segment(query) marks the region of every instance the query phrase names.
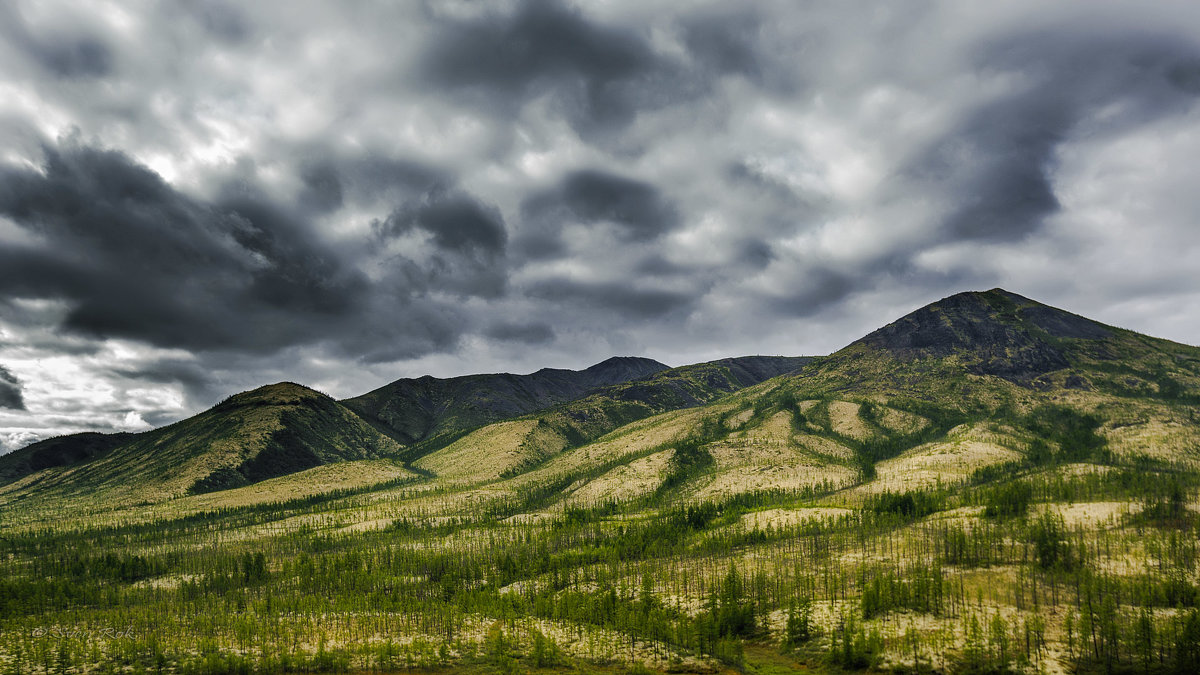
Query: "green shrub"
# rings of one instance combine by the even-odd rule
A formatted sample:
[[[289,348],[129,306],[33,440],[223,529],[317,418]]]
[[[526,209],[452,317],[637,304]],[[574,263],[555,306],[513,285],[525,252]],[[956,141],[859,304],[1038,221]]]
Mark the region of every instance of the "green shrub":
[[[1025,482],[1016,481],[1000,486],[988,491],[983,515],[988,518],[1017,517],[1026,515],[1033,496],[1032,486]]]

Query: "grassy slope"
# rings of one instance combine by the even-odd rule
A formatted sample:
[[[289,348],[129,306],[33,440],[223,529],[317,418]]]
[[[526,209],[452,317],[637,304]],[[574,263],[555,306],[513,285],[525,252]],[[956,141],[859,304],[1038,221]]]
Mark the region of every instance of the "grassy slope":
[[[526,418],[490,425],[421,458],[417,465],[438,473],[319,502],[246,508],[203,522],[231,542],[192,563],[170,562],[150,580],[117,586],[133,606],[175,607],[174,590],[149,596],[137,583],[173,588],[185,574],[213,581],[242,551],[267,551],[269,579],[223,591],[216,581],[177,593],[225,618],[206,625],[223,652],[235,651],[248,624],[263,642],[312,655],[319,641],[359,670],[384,663],[378,653],[396,635],[411,658],[437,664],[436,645],[447,644],[449,660],[485,670],[535,666],[538,640],[553,639],[569,662],[637,659],[657,669],[715,667],[714,658],[737,664],[734,643],[761,672],[804,664],[822,669],[851,651],[878,665],[1003,672],[1005,667],[1102,669],[1109,627],[1119,644],[1118,663],[1141,672],[1174,669],[1192,605],[1200,601],[1195,504],[1200,480],[1200,350],[1087,321],[1000,291],[949,297],[792,374],[743,387],[731,367],[708,364],[670,371]],[[716,591],[728,592],[730,565],[745,588],[739,606],[753,608],[755,629],[734,642],[714,644],[693,639],[717,618]],[[213,535],[183,518],[116,550],[123,555],[203,550]],[[814,635],[787,658],[774,656],[784,638],[789,604],[810,600]],[[22,576],[33,563],[38,538],[14,540],[9,572]],[[297,598],[286,610],[297,639],[276,640],[278,619],[266,598]],[[263,504],[244,489],[185,498],[226,503]],[[1161,667],[1134,652],[1147,615]],[[0,635],[27,633],[32,620],[15,613]],[[1028,512],[987,516],[985,511],[1020,502],[1027,489]],[[99,527],[122,522],[110,513],[62,527]],[[1183,514],[1158,505],[1173,487],[1179,488]],[[11,519],[29,513],[29,504],[7,504],[0,516]],[[69,536],[99,543],[111,535],[98,530]],[[334,572],[313,581],[305,559]],[[102,605],[86,610],[94,623],[109,617]],[[1047,529],[1060,528],[1055,549],[1045,549]],[[511,641],[509,651],[495,651],[497,630]],[[929,603],[929,578],[939,579],[937,604]],[[593,603],[575,614],[563,608],[576,601]],[[868,654],[875,631],[884,653]],[[193,658],[176,650],[169,663]],[[200,630],[185,620],[177,633]],[[1079,641],[1087,611],[1088,640]]]
[[[700,406],[779,374],[795,370],[809,361],[806,357],[741,357],[669,369],[642,379],[606,387],[591,395],[521,419],[485,426],[417,460],[416,465],[441,475],[453,476],[457,482],[487,481],[515,474],[538,465],[566,449],[586,444],[626,425],[664,412]]]
[[[401,448],[327,396],[293,383],[280,383],[235,396],[203,413],[164,428],[128,437],[124,442],[80,463],[41,469],[1,488],[0,498],[9,501],[19,499],[57,509],[66,504],[86,505],[90,508],[157,502],[219,487],[237,487],[325,464],[395,455]]]

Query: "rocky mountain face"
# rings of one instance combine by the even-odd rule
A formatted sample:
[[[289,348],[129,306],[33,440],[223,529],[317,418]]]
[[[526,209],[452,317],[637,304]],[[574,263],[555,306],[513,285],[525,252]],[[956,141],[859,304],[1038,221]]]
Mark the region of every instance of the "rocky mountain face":
[[[961,357],[968,372],[981,375],[993,375],[1015,382],[1028,382],[1040,375],[1069,367],[1072,348],[1064,339],[1098,341],[1114,336],[1112,330],[1098,322],[1038,303],[1002,289],[984,292],[960,293],[921,308],[863,337],[856,343],[884,350],[903,360]]]

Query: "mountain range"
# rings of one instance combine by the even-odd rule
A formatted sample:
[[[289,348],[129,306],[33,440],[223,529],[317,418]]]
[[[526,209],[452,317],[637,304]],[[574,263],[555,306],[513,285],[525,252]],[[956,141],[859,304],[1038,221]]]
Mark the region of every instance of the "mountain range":
[[[529,375],[493,374],[400,380],[341,402],[298,384],[280,383],[239,394],[192,418],[141,434],[81,434],[44,440],[0,458],[0,503],[98,499],[112,506],[148,503],[238,489],[333,464],[366,462],[460,483],[576,477],[619,468],[657,489],[681,460],[666,447],[690,438],[706,444],[703,462],[712,469],[706,483],[686,487],[697,495],[799,485],[814,477],[849,485],[873,476],[884,485],[912,484],[922,461],[905,453],[946,454],[937,470],[947,478],[998,463],[1022,464],[1038,428],[1034,412],[1054,410],[1064,434],[1079,426],[1105,440],[1105,451],[1131,453],[1161,462],[1195,462],[1200,440],[1194,408],[1200,386],[1200,349],[1108,326],[1000,289],[956,294],[917,310],[824,357],[738,357],[674,368],[645,358],[616,357],[582,370],[543,369]],[[784,456],[763,458],[752,452],[756,442],[779,445]],[[606,446],[621,436],[637,439],[616,453]],[[655,477],[628,464],[649,461]]]
[[[638,663],[660,672],[1100,672],[1193,673],[1200,662],[1200,502],[1200,349],[1114,327],[998,289],[952,295],[909,313],[823,357],[746,356],[671,368],[650,359],[620,356],[582,370],[404,379],[342,402],[299,384],[283,382],[240,393],[193,417],[140,434],[82,434],[45,440],[0,458],[0,658],[14,672],[104,671],[116,659],[119,668],[183,673],[393,672],[403,668],[552,673]],[[62,637],[62,627],[132,625],[134,638]]]

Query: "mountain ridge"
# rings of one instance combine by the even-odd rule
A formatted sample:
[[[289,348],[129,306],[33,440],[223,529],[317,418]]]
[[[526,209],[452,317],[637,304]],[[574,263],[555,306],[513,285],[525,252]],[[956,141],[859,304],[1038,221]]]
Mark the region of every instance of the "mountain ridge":
[[[648,376],[670,368],[660,362],[640,357],[612,357],[582,370],[544,368],[526,375],[503,373],[468,375],[442,379],[429,376],[399,379],[361,395],[342,400],[343,404],[401,443],[408,445],[477,427],[492,422],[529,413],[578,398],[598,388]]]
[[[172,485],[159,491],[169,496],[185,491],[194,494],[234,488],[336,462],[386,457],[415,459],[439,446],[431,445],[413,455],[379,421],[306,386],[286,380],[232,395],[209,409],[175,424],[135,434],[86,433],[39,442],[0,458],[0,482],[11,483],[51,468],[57,474],[56,494],[119,483],[122,471],[131,479],[143,474],[145,467],[167,462],[170,466],[153,479]],[[443,380],[429,376],[398,381],[392,385],[435,388],[449,384],[446,408],[462,401],[494,401],[503,397],[509,384],[538,395],[514,401],[517,414],[503,415],[485,407],[486,419],[497,421],[601,396],[587,403],[589,413],[578,413],[558,430],[577,443],[624,422],[669,409],[692,406],[802,365],[808,357],[738,357],[673,369],[653,360],[637,357],[612,357],[580,371],[544,368],[529,375],[487,374]],[[461,434],[486,425],[468,417],[430,417],[429,425],[442,424],[443,446]],[[702,372],[708,380],[693,382],[687,378]]]
[[[580,371],[544,368],[528,375],[484,374],[445,379],[426,377],[403,379],[341,402],[290,381],[267,385],[229,397],[208,411],[180,423],[115,440],[93,435],[45,443],[0,459],[0,477],[7,482],[47,469],[80,487],[88,482],[74,470],[88,466],[95,483],[114,483],[125,465],[135,478],[142,469],[132,458],[174,453],[172,462],[200,462],[194,458],[216,448],[221,457],[195,469],[182,487],[191,493],[228,489],[332,462],[389,457],[411,464],[448,446],[451,449],[421,466],[443,466],[453,457],[466,457],[489,443],[512,458],[499,464],[509,475],[659,413],[705,407],[736,393],[753,408],[754,425],[773,410],[794,418],[829,419],[846,413],[863,401],[896,402],[895,420],[916,406],[940,406],[950,417],[982,419],[1006,407],[1026,411],[1038,401],[1038,392],[1061,392],[1091,402],[1102,396],[1149,398],[1170,403],[1188,400],[1200,388],[1200,349],[1124,331],[1001,289],[958,293],[923,306],[854,341],[827,357],[735,357],[675,368],[641,357],[613,357]],[[834,420],[810,429],[853,455],[862,442],[835,431]],[[779,401],[842,400],[815,418]],[[868,419],[864,428],[887,429]],[[520,426],[491,427],[527,419]]]
[[[240,486],[333,462],[384,457],[399,453],[399,444],[379,433],[329,396],[295,383],[280,382],[237,394],[196,415],[163,427],[136,434],[115,435],[91,441],[105,446],[105,451],[76,457],[77,461],[36,468],[26,457],[36,453],[19,451],[17,462],[0,457],[0,470],[9,483],[50,470],[54,480],[38,479],[39,489],[59,496],[102,489],[117,494],[135,492],[139,481],[152,488],[150,501]]]
[[[253,669],[237,650],[242,609],[307,630],[283,636],[275,650],[301,634],[310,646],[291,661],[326,671],[329,653],[344,654],[337,669],[362,672],[394,669],[393,632],[379,637],[379,616],[401,611],[422,620],[393,630],[452,655],[440,666],[492,672],[495,662],[455,656],[449,645],[475,630],[486,655],[506,632],[507,662],[541,670],[550,652],[559,664],[594,660],[592,634],[616,645],[653,645],[643,659],[666,672],[770,671],[804,667],[890,671],[1007,672],[1026,670],[1143,672],[1157,650],[1161,672],[1191,672],[1200,650],[1200,596],[1194,543],[1200,516],[1200,349],[1116,328],[997,289],[952,295],[904,315],[825,357],[739,357],[673,368],[598,389],[576,400],[402,447],[341,404],[295,383],[277,383],[232,396],[207,412],[96,455],[77,470],[105,469],[120,485],[99,484],[87,494],[54,492],[53,485],[73,479],[70,466],[47,467],[30,479],[0,486],[8,605],[20,609],[21,631],[67,597],[59,624],[139,608],[147,625],[196,606],[214,609],[178,636],[167,662],[192,670],[194,635],[228,616],[219,644],[231,657],[203,656],[212,672]],[[278,430],[312,431],[297,441],[371,439],[402,449],[378,460],[343,451],[340,461],[229,489],[225,488],[326,449],[278,443]],[[156,494],[165,460],[197,448],[179,439],[210,443],[209,457]],[[340,650],[330,624],[377,636],[371,653]],[[56,593],[41,604],[14,602],[25,587]],[[270,443],[289,452],[257,460]],[[442,635],[443,620],[458,620],[455,636]],[[62,595],[59,588],[83,588],[88,595]],[[538,626],[524,636],[509,626]]]

